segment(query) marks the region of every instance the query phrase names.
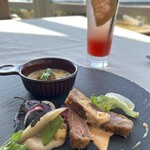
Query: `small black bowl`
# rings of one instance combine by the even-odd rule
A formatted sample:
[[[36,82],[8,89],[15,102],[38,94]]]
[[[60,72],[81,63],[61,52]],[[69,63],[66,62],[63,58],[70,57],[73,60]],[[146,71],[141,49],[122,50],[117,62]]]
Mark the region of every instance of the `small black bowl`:
[[[13,74],[20,75],[20,76],[26,89],[32,94],[39,97],[52,97],[59,96],[69,91],[73,87],[76,77],[78,70],[77,66],[72,62],[68,60],[60,58],[42,58],[40,59],[33,60],[21,65],[6,65],[0,66],[0,75],[15,75]],[[69,72],[70,74],[70,75],[66,77],[61,79],[51,80],[36,80],[28,78],[28,75],[37,70],[44,69],[48,68],[61,69]]]

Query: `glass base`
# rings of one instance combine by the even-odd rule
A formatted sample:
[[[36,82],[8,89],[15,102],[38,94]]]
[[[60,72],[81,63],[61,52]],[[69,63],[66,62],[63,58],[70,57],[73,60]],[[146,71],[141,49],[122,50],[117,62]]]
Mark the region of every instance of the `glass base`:
[[[96,57],[88,54],[87,57],[87,62],[90,67],[102,69],[108,66],[108,56],[100,57]]]

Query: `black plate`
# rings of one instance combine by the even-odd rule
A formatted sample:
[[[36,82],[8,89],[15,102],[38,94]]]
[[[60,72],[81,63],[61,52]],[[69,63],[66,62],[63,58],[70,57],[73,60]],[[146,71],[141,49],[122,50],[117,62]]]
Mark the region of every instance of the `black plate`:
[[[81,91],[87,96],[105,94],[109,92],[113,92],[121,94],[129,98],[134,102],[136,106],[135,110],[140,112],[140,117],[137,119],[132,119],[134,123],[134,128],[132,134],[127,138],[120,137],[115,135],[111,138],[108,150],[129,150],[139,141],[143,142],[135,150],[141,150],[141,149],[145,150],[149,149],[150,145],[149,138],[150,140],[150,135],[148,134],[147,138],[144,139],[142,138],[145,132],[143,125],[144,121],[145,122],[150,125],[150,93],[134,83],[126,79],[111,73],[99,70],[83,68],[79,66],[79,71],[77,77],[74,87]],[[17,76],[8,76],[0,77],[0,134],[0,145],[2,145],[10,136],[14,132],[13,125],[13,119],[16,113],[17,112],[22,101],[20,100],[14,99],[15,96],[19,96],[28,99],[35,99],[40,100],[34,97],[28,93],[21,82],[21,79]],[[67,93],[59,97],[49,99],[57,106],[55,107],[60,107],[63,103],[68,93]],[[61,147],[56,150],[70,150],[68,139],[65,144]],[[98,150],[93,144],[94,143],[90,143],[86,150]]]

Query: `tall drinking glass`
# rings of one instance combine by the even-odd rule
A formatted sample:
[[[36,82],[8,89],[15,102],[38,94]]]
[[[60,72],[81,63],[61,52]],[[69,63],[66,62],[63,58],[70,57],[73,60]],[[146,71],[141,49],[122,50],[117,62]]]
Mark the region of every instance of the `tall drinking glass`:
[[[118,0],[87,0],[87,14],[88,24],[87,43],[87,60],[88,64],[92,67],[101,68],[108,66],[108,58],[110,54],[112,42],[113,33],[116,17],[118,6]]]

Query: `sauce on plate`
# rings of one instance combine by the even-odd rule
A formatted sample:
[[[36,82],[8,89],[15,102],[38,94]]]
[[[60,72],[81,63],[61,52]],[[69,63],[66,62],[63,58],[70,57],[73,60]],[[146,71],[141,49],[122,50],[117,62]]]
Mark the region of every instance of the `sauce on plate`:
[[[113,134],[114,133],[107,132],[99,128],[91,126],[89,126],[90,133],[90,137],[93,142],[97,147],[99,150],[107,150],[109,143],[110,138]]]

